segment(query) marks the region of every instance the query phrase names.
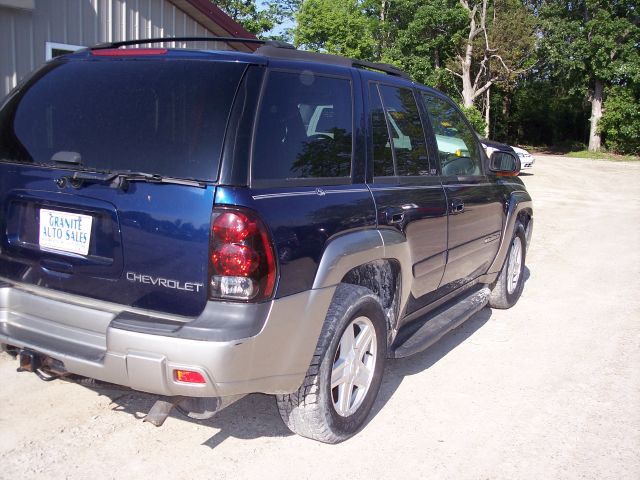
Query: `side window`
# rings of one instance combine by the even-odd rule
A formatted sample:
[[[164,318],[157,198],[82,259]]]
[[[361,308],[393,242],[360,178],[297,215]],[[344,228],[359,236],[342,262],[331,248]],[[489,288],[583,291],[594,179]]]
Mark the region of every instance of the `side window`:
[[[426,150],[424,133],[417,105],[412,90],[405,88],[399,88],[380,84],[379,88],[386,115],[386,120],[390,134],[395,159],[396,175],[401,176],[417,176],[430,174]]]
[[[382,104],[376,84],[370,84],[369,94],[370,96],[370,108],[372,135],[373,153],[374,177],[387,176],[394,176],[395,174],[393,155],[391,142]]]
[[[347,183],[351,173],[352,137],[352,112],[351,85],[350,80],[316,75],[306,72],[300,73],[272,71],[269,76],[258,116],[253,154],[252,179],[259,180],[328,179],[343,178]]]
[[[461,113],[449,102],[443,99],[423,92],[423,97],[433,128],[437,143],[443,176],[450,176],[481,175],[481,159],[477,141],[475,136],[464,120]]]

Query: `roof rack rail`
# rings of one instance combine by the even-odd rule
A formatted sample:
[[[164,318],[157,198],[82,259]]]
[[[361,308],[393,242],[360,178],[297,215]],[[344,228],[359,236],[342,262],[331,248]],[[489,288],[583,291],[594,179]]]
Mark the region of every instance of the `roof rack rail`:
[[[408,80],[412,80],[410,76],[404,71],[393,65],[385,63],[363,61],[361,60],[353,60],[353,66],[363,68],[374,70],[386,73],[390,75],[397,76]]]
[[[321,63],[337,65],[349,67],[363,68],[382,72],[391,75],[403,78],[412,81],[411,77],[404,71],[390,64],[371,62],[349,58],[344,56],[305,51],[296,49],[291,46],[284,48],[270,43],[266,43],[257,49],[254,53],[268,57],[290,60],[313,61]]]
[[[101,43],[89,47],[89,50],[111,49],[126,46],[159,43],[173,42],[177,41],[184,42],[199,41],[197,42],[208,41],[226,42],[230,43],[261,44],[261,45],[268,44],[278,48],[296,48],[291,45],[284,42],[268,40],[261,40],[254,38],[222,37],[162,37],[160,38],[152,38]]]
[[[260,46],[254,53],[268,57],[295,60],[312,61],[349,67],[363,68],[382,72],[391,75],[411,80],[410,76],[402,70],[390,64],[373,62],[348,58],[343,56],[298,50],[291,43],[275,40],[262,40],[254,38],[220,37],[162,37],[160,38],[151,38],[102,43],[89,47],[89,50],[111,49],[126,46],[159,43],[173,42],[177,41],[182,42],[204,41],[231,42],[250,44],[259,44]]]

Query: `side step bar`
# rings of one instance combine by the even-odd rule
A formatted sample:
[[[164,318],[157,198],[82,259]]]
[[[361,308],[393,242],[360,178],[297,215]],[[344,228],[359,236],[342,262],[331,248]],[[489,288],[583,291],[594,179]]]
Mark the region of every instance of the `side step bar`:
[[[474,290],[465,297],[459,298],[447,308],[441,308],[429,313],[422,318],[413,322],[400,331],[389,352],[390,358],[403,358],[421,352],[436,342],[451,330],[455,328],[486,306],[489,300],[490,290],[486,287],[478,290]]]

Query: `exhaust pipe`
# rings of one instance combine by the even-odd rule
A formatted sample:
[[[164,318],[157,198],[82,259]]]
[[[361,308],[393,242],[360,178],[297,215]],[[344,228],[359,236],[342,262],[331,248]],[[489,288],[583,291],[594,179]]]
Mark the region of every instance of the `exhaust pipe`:
[[[246,395],[233,395],[235,396],[215,397],[188,397],[183,399],[177,406],[178,411],[191,418],[199,420],[205,420],[211,418],[220,411],[244,397]]]
[[[187,417],[200,420],[205,420],[211,418],[220,411],[244,397],[246,395],[234,395],[236,396],[218,397],[163,397],[158,399],[154,404],[148,414],[144,417],[143,421],[151,423],[158,427],[163,425],[163,424],[174,408]]]

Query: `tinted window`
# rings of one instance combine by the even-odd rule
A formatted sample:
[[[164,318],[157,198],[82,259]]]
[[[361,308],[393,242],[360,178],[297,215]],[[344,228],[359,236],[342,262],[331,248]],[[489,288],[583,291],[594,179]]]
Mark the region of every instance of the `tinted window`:
[[[475,135],[467,125],[462,115],[453,104],[438,97],[423,93],[426,108],[430,118],[436,138],[443,175],[481,175],[481,170],[480,154]]]
[[[0,115],[0,158],[23,162],[49,164],[53,155],[59,152],[76,152],[81,156],[81,167],[100,170],[131,170],[177,177],[214,180],[217,176],[220,153],[227,119],[236,88],[245,66],[239,63],[221,63],[180,60],[117,60],[58,62],[46,66],[21,95],[10,102]]]
[[[410,89],[380,85],[380,91],[387,116],[386,117],[387,123],[391,136],[396,165],[396,175],[403,176],[409,176],[428,175],[428,162],[423,129],[416,102],[413,93]]]
[[[315,75],[309,72],[296,73],[270,72],[259,113],[253,155],[252,178],[258,180],[320,178],[350,178],[352,143],[352,114],[351,85],[349,80]]]
[[[376,84],[371,84],[369,93],[370,97],[370,108],[372,135],[373,151],[374,176],[394,176],[395,174],[393,155],[387,124],[382,104]]]

